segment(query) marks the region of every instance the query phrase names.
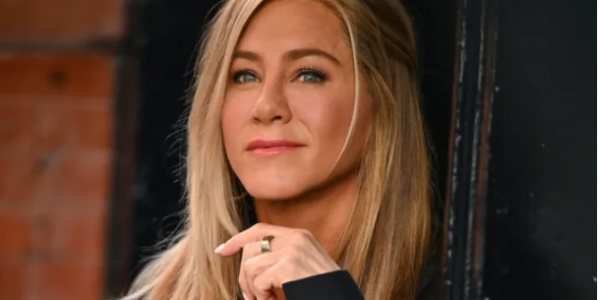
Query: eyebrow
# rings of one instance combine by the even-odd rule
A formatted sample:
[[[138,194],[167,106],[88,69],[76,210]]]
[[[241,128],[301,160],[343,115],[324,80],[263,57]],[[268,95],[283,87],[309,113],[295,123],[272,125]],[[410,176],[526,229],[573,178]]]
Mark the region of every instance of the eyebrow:
[[[284,54],[284,59],[289,61],[293,61],[308,56],[320,56],[325,58],[331,61],[337,65],[341,65],[338,59],[337,59],[332,55],[322,50],[314,48],[303,48],[289,51]],[[240,58],[258,62],[262,60],[260,56],[256,53],[251,51],[236,51],[233,56],[232,59]]]

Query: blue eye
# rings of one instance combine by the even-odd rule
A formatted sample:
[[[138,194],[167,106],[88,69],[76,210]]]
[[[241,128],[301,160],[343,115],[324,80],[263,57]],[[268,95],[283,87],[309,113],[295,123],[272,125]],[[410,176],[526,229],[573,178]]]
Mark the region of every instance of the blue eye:
[[[318,82],[319,80],[318,76],[317,76],[314,74],[309,73],[301,75],[302,81],[307,82]]]
[[[258,81],[257,77],[255,76],[254,72],[247,70],[243,70],[241,71],[235,72],[232,79],[235,84],[239,84]]]
[[[317,70],[313,69],[300,69],[298,77],[302,83],[320,83],[326,80],[326,78],[327,78],[325,74]]]

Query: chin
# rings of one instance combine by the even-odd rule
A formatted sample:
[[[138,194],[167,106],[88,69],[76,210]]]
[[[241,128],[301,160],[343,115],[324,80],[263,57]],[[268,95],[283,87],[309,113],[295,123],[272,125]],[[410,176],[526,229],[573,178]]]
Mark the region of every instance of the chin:
[[[271,178],[273,177],[265,178],[256,177],[246,180],[241,180],[244,187],[252,197],[256,199],[274,201],[294,198],[302,194],[303,190],[297,179],[293,180],[288,180],[281,178]]]

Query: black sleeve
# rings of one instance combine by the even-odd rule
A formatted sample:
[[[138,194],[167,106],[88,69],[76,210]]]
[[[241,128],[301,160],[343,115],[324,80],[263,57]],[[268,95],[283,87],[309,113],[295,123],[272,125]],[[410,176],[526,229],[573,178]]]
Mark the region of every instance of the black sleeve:
[[[283,290],[287,300],[364,300],[364,298],[350,274],[344,270],[332,272],[318,275],[294,281],[288,282],[283,284]],[[440,280],[430,277],[425,277],[421,283],[418,292],[417,300],[437,300],[442,299]]]
[[[363,296],[350,274],[344,270],[340,270],[289,282],[283,284],[283,290],[287,300],[304,300],[308,299],[313,300],[365,300]]]

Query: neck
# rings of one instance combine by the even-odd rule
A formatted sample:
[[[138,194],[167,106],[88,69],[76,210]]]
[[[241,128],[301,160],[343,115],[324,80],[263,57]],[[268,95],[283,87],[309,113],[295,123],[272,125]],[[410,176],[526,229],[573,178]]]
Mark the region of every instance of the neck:
[[[358,174],[353,174],[322,187],[290,199],[272,200],[266,200],[254,199],[257,218],[259,222],[290,228],[299,228],[309,230],[321,245],[329,254],[333,255],[337,239],[341,234],[350,214],[356,195],[357,190]]]

